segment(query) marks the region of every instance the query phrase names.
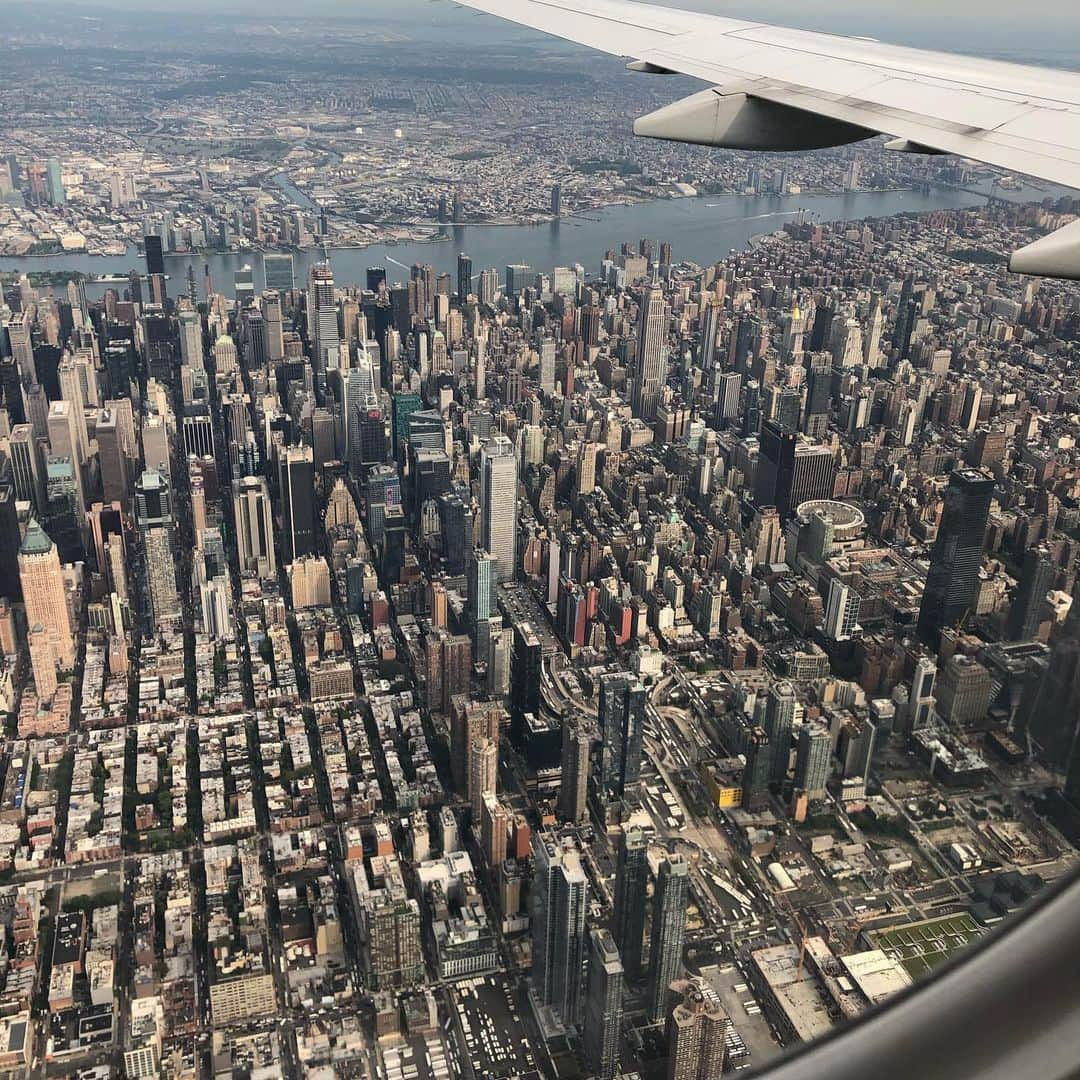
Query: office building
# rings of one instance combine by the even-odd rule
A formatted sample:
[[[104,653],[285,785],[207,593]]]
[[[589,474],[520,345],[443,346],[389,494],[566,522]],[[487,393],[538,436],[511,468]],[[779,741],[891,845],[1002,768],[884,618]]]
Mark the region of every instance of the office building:
[[[964,469],[951,472],[944,498],[944,507],[933,549],[917,623],[919,636],[931,647],[937,648],[942,630],[953,627],[972,609],[978,587],[984,541],[994,487],[993,478],[976,470]]]
[[[938,714],[951,724],[962,726],[977,724],[985,719],[991,699],[992,684],[990,671],[972,657],[958,654],[948,658],[938,672],[935,694]]]
[[[1017,589],[1010,608],[1006,630],[1007,639],[1013,641],[1032,641],[1037,637],[1042,620],[1048,592],[1053,588],[1055,569],[1049,549],[1043,546],[1028,549],[1025,553]]]
[[[660,397],[660,392],[666,381],[668,352],[668,336],[671,313],[659,284],[653,284],[646,289],[639,316],[636,363],[632,394],[632,415],[649,423],[655,420]]]
[[[500,701],[506,698],[510,690],[511,670],[511,661],[513,649],[513,631],[509,628],[496,625],[489,633],[487,660],[486,683],[485,688],[489,696]]]
[[[308,339],[311,344],[313,364],[317,372],[336,370],[344,366],[341,361],[341,346],[336,305],[333,271],[328,262],[315,263],[310,269],[307,294],[307,321]]]
[[[426,687],[426,703],[429,711],[449,713],[454,696],[468,693],[472,660],[471,642],[467,636],[450,634],[445,629],[435,628],[424,637],[424,648]]]
[[[517,468],[513,445],[505,435],[496,435],[481,450],[480,530],[479,545],[496,559],[496,575],[499,582],[514,580],[516,570],[517,496]]]
[[[47,418],[47,426],[51,458],[65,458],[71,461],[79,508],[84,509],[86,505],[84,478],[84,461],[81,450],[73,405],[68,400],[52,401],[49,406]]]
[[[178,316],[182,365],[200,369],[204,366],[203,341],[203,332],[201,318],[198,312],[190,309],[186,309],[179,312]]]
[[[306,445],[288,446],[280,460],[280,474],[279,479],[282,513],[282,559],[287,564],[305,556],[314,554],[316,550],[315,521],[314,458],[312,448]]]
[[[490,628],[490,624],[496,613],[495,592],[497,577],[497,563],[493,555],[483,548],[473,548],[467,567],[469,625],[479,651],[481,647],[480,638],[484,637],[482,652],[486,652],[486,635]]]
[[[832,498],[834,488],[835,462],[831,449],[807,443],[792,430],[788,430],[776,422],[768,421],[761,427],[760,452],[755,476],[754,501],[758,507],[774,506],[785,521],[801,503],[812,500]]]
[[[264,254],[263,259],[264,285],[266,290],[273,290],[279,293],[290,293],[295,287],[295,274],[293,256],[287,252],[282,254]]]
[[[369,470],[366,480],[366,522],[368,538],[373,545],[378,546],[384,540],[386,511],[390,507],[401,508],[401,482],[396,467],[389,465],[379,465]]]
[[[452,697],[450,704],[450,758],[452,781],[457,792],[464,796],[469,792],[469,752],[474,743],[489,742],[497,745],[500,737],[501,727],[505,712],[498,702],[482,702],[472,700],[466,695]]]
[[[650,960],[647,1014],[651,1023],[659,1023],[664,1021],[668,1013],[669,986],[681,973],[688,894],[688,866],[682,854],[672,854],[661,861],[654,892],[650,952]]]
[[[537,343],[537,351],[539,359],[538,374],[538,380],[541,391],[547,398],[555,393],[556,342],[552,337],[542,337]]]
[[[234,483],[234,518],[241,571],[253,573],[264,580],[276,576],[277,568],[274,546],[274,533],[270,495],[266,480],[261,477],[244,477]]]
[[[505,267],[505,291],[507,296],[512,299],[517,299],[533,279],[533,272],[531,267],[525,264],[510,264]]]
[[[57,684],[56,673],[73,670],[75,659],[75,634],[69,610],[64,576],[56,546],[35,519],[28,526],[18,554],[18,569],[30,646],[31,663],[38,695],[43,699],[49,697]]]
[[[20,528],[16,489],[10,480],[0,481],[0,597],[16,603],[21,599],[21,589],[18,560],[18,554],[23,540],[23,536]]]
[[[158,275],[165,276],[164,247],[161,236],[157,234],[146,234],[144,238],[144,252],[148,276]]]
[[[1020,717],[1022,730],[1040,746],[1046,759],[1059,768],[1067,768],[1076,756],[1075,746],[1080,745],[1080,581],[1074,586],[1071,606],[1061,633],[1048,658],[1035,664],[1028,696]]]
[[[62,177],[62,167],[60,161],[56,158],[49,158],[46,164],[46,172],[49,200],[52,205],[57,207],[65,205],[67,201],[66,193]]]
[[[47,502],[44,471],[44,463],[41,456],[41,447],[30,424],[23,423],[13,426],[9,442],[9,450],[16,493],[19,499],[30,503],[37,513],[44,515],[47,509]]]

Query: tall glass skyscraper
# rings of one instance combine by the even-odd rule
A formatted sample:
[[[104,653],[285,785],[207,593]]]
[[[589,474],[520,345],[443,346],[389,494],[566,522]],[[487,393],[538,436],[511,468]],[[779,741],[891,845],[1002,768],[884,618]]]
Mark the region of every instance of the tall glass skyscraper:
[[[679,854],[671,854],[660,865],[654,896],[647,1014],[651,1022],[658,1023],[667,1016],[668,985],[676,979],[681,969],[688,893],[688,868],[685,858]]]
[[[532,927],[533,935],[533,991],[540,1005],[550,1007],[564,1025],[576,1025],[580,1019],[586,940],[585,916],[588,893],[587,880],[578,849],[572,839],[537,833],[534,842],[535,866]]]
[[[644,832],[637,826],[624,827],[618,854],[612,931],[622,959],[627,977],[635,981],[641,976],[643,939],[648,876],[647,843]]]
[[[619,1048],[621,1040],[623,975],[623,968],[616,945],[610,933],[603,929],[591,931],[590,938],[588,989],[583,1039],[587,1062],[593,1076],[600,1080],[612,1080],[618,1074]]]
[[[610,798],[624,798],[628,789],[639,781],[646,705],[646,692],[639,680],[632,676],[613,674],[601,676],[598,715],[602,738],[601,779],[604,790]]]
[[[995,483],[991,477],[975,469],[956,470],[950,475],[942,518],[934,545],[917,624],[918,634],[929,645],[937,648],[942,630],[958,623],[972,605],[977,587],[990,505]]]

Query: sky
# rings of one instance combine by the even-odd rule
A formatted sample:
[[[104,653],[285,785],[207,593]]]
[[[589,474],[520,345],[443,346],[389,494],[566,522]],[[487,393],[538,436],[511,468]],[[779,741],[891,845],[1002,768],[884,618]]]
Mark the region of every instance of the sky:
[[[1031,7],[1011,0],[908,0],[902,3],[871,0],[856,3],[845,0],[715,0],[653,0],[667,6],[687,8],[733,17],[749,18],[822,31],[872,36],[894,43],[997,55],[1026,54],[1071,67],[1080,66],[1080,5],[1074,0],[1041,0],[1034,15]],[[109,10],[185,12],[210,11],[264,19],[287,16],[311,19],[327,17],[407,23],[422,20],[431,23],[470,23],[477,37],[506,37],[522,33],[503,21],[473,16],[447,0],[187,0],[180,7],[172,0],[68,0],[63,6],[105,15]]]

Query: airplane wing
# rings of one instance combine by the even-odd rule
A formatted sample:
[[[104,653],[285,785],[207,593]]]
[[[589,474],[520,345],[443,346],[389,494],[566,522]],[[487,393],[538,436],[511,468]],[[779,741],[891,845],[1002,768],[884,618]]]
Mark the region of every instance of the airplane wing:
[[[848,143],[882,133],[891,137],[890,150],[955,154],[1070,187],[1080,187],[1080,73],[894,46],[871,40],[789,29],[622,0],[455,0],[460,4],[611,54],[633,58],[633,71],[685,74],[711,83],[712,87],[636,120],[637,135],[740,149],[797,150]],[[1015,253],[1011,266],[1017,271],[1080,278],[1080,226],[1079,222]]]

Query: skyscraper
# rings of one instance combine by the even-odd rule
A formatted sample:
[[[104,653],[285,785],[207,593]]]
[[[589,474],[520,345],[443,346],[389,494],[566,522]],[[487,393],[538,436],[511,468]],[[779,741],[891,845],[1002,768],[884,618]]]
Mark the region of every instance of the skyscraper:
[[[666,381],[670,308],[665,299],[660,285],[654,283],[647,288],[641,307],[639,318],[636,364],[632,396],[632,410],[634,417],[650,422],[655,419],[661,389]]]
[[[517,495],[517,467],[512,443],[505,435],[497,435],[485,444],[481,452],[481,523],[479,544],[496,559],[498,582],[514,580],[516,572]]]
[[[424,638],[427,705],[431,712],[450,712],[452,700],[456,695],[468,693],[472,660],[471,642],[466,635],[452,635],[444,629],[435,629]]]
[[[255,573],[261,579],[273,578],[278,572],[274,548],[274,535],[270,497],[266,480],[262,477],[243,477],[234,483],[234,512],[238,551],[241,570]]]
[[[795,787],[804,791],[810,799],[819,799],[824,797],[831,770],[831,740],[828,730],[820,725],[804,724],[799,731],[795,773]]]
[[[1029,641],[1035,638],[1039,629],[1042,613],[1047,594],[1053,586],[1055,570],[1049,549],[1043,545],[1026,551],[1017,589],[1009,613],[1006,636],[1012,641]]]
[[[467,254],[459,253],[457,261],[457,295],[459,305],[464,303],[467,298],[472,292],[471,284],[472,276],[472,260]]]
[[[495,612],[495,598],[496,564],[493,556],[483,548],[474,548],[468,563],[468,602],[469,622],[479,652],[486,655],[487,633],[490,629],[489,624]]]
[[[634,981],[641,977],[642,957],[648,875],[647,846],[645,835],[638,826],[624,826],[618,851],[612,932],[622,958],[627,977]]]
[[[468,749],[468,768],[467,795],[472,811],[472,818],[474,829],[480,825],[482,804],[485,795],[495,793],[497,789],[498,763],[498,742],[488,738],[477,738],[472,741]]]
[[[990,505],[994,489],[994,480],[979,470],[965,469],[951,472],[945,495],[944,508],[933,550],[917,624],[919,636],[935,649],[938,645],[941,631],[956,624],[972,606],[977,588]]]
[[[647,697],[645,689],[636,677],[620,674],[601,675],[598,714],[602,742],[601,757],[601,780],[606,797],[620,799],[639,781]]]
[[[35,519],[30,521],[19,552],[18,566],[30,646],[30,654],[37,692],[41,698],[49,697],[57,684],[56,671],[70,671],[75,665],[75,639],[67,602],[64,578],[57,548]]]
[[[309,271],[307,302],[307,320],[308,338],[312,348],[312,360],[316,371],[324,372],[341,368],[340,351],[341,347],[337,316],[333,270],[328,262],[313,264]]]
[[[743,809],[754,811],[768,805],[769,797],[769,785],[772,779],[774,754],[772,744],[764,728],[756,727],[749,733],[745,752],[746,762],[743,773]]]
[[[787,682],[782,682],[771,687],[766,698],[765,728],[773,748],[773,759],[772,780],[780,784],[786,776],[789,762],[793,727],[798,701],[793,686]]]
[[[160,473],[148,469],[139,477],[135,492],[135,515],[143,546],[148,622],[155,628],[178,622],[182,613],[176,581],[176,568],[172,540],[173,514],[168,483]]]
[[[540,709],[541,697],[540,690],[543,649],[541,641],[533,625],[527,622],[520,622],[513,625],[514,634],[512,648],[511,681],[511,707],[516,718],[525,713],[535,713]]]
[[[726,1044],[724,1040],[731,1020],[717,1001],[706,999],[701,987],[691,982],[685,990],[683,1000],[676,1005],[668,1020],[668,1080],[719,1080],[724,1070]]]
[[[16,507],[17,495],[15,487],[9,478],[0,483],[0,596],[14,602],[21,600],[21,587],[19,571],[18,556],[23,537],[20,529],[18,512]]]
[[[469,793],[470,749],[476,742],[489,742],[497,746],[500,736],[501,721],[506,714],[499,703],[472,701],[465,694],[450,699],[450,755],[451,773],[455,789],[464,796]]]
[[[314,500],[314,460],[312,447],[304,445],[287,447],[280,460],[280,487],[283,525],[282,534],[282,559],[286,564],[316,552]]]
[[[505,275],[505,289],[507,296],[516,299],[520,293],[524,291],[532,277],[532,268],[526,264],[511,264],[506,266]]]
[[[532,922],[532,975],[533,993],[541,1006],[550,1008],[564,1025],[573,1026],[580,1021],[583,972],[585,960],[586,932],[585,920],[588,888],[579,850],[573,840],[539,832],[532,837],[535,863]]]
[[[15,487],[19,499],[31,502],[38,514],[44,514],[47,508],[44,469],[39,444],[30,425],[24,423],[13,426],[9,442]]]
[[[538,379],[541,390],[546,397],[555,394],[556,343],[554,338],[544,336],[537,343],[537,351],[539,355],[539,368]]]
[[[769,420],[761,427],[760,452],[755,478],[754,501],[757,506],[775,506],[782,519],[788,519],[802,501],[831,498],[833,493],[835,462],[829,447],[810,444],[801,440],[795,432]]]
[[[587,788],[590,752],[592,740],[591,732],[587,725],[564,717],[562,738],[561,781],[559,791],[558,809],[560,819],[566,822],[577,823],[585,817],[587,812]]]
[[[62,400],[50,403],[47,418],[47,425],[50,448],[50,458],[67,458],[71,461],[80,508],[85,508],[84,463],[80,449],[74,410],[70,402]]]
[[[486,659],[487,667],[485,688],[489,696],[500,701],[504,699],[509,691],[512,647],[512,629],[496,625],[489,636],[488,651]]]
[[[98,446],[99,465],[102,483],[103,498],[106,503],[119,502],[127,508],[131,493],[130,460],[124,450],[122,433],[116,411],[107,407],[101,410],[95,429]]]
[[[487,306],[493,306],[499,290],[498,268],[491,267],[482,271],[480,276],[478,297],[481,303]]]
[[[743,375],[736,372],[724,372],[717,375],[714,392],[716,402],[715,421],[716,428],[721,430],[729,426],[739,416],[743,379]]]
[[[849,640],[857,628],[861,605],[861,599],[851,586],[847,585],[839,578],[830,579],[826,603],[824,630],[825,636],[834,641],[842,641]]]
[[[598,1080],[612,1080],[618,1074],[619,1052],[623,1011],[623,968],[615,942],[608,930],[594,929],[590,934],[588,989],[586,1001],[583,1040],[586,1059],[592,1074]]]
[[[62,167],[60,161],[54,157],[47,160],[46,171],[49,199],[50,203],[54,206],[64,206],[67,201],[66,193],[62,178]]]
[[[367,533],[369,541],[376,547],[382,543],[384,536],[384,527],[387,507],[401,507],[402,499],[400,478],[395,467],[388,465],[379,465],[369,470],[366,480]]]
[[[675,980],[681,971],[688,892],[688,868],[685,858],[680,854],[671,854],[661,862],[654,895],[650,951],[650,964],[647,1014],[651,1023],[659,1023],[666,1018],[670,982]]]
[[[295,289],[295,276],[293,256],[287,252],[282,254],[267,254],[263,256],[264,284],[266,290],[272,290],[282,293],[287,293]]]
[[[180,312],[178,316],[179,323],[181,356],[182,364],[197,368],[202,368],[204,363],[203,348],[203,340],[201,318],[198,312],[186,309]]]

